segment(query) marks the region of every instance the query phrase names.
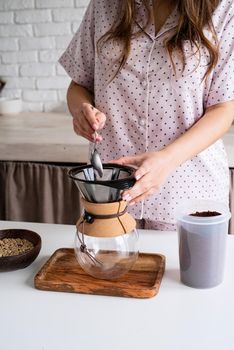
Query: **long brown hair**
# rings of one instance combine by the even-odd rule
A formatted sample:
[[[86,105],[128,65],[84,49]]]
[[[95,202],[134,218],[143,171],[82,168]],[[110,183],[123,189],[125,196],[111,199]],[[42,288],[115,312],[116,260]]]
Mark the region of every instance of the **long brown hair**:
[[[183,49],[183,43],[186,39],[192,44],[194,44],[199,54],[201,46],[205,47],[208,51],[210,59],[205,76],[207,76],[215,66],[218,60],[218,45],[215,31],[212,20],[213,13],[218,6],[221,0],[174,0],[175,5],[177,5],[179,16],[178,24],[170,37],[165,40],[165,45],[169,53],[172,62],[173,64],[172,53],[177,51],[182,59],[183,67],[185,67],[185,55]],[[120,57],[119,58],[120,65],[116,74],[123,68],[129,56],[131,48],[131,39],[142,31],[141,28],[137,33],[133,33],[133,27],[136,11],[136,7],[135,0],[121,0],[122,4],[122,10],[121,15],[111,28],[98,42],[98,50],[101,50],[102,44],[110,40],[114,40],[121,41],[123,45],[123,49]],[[150,13],[149,0],[142,0],[142,6],[144,6],[147,11],[148,17],[143,29],[145,29],[149,23],[150,19]],[[203,31],[206,26],[212,34],[212,41],[208,40]]]

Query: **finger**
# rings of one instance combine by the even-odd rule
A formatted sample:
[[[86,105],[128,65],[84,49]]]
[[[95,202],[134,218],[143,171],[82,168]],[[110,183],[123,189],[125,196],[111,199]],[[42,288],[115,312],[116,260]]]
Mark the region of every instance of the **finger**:
[[[93,140],[94,139],[90,138],[90,135],[85,133],[82,133],[75,129],[74,129],[77,134],[82,137],[86,138],[88,141],[93,142]]]
[[[136,170],[135,175],[136,180],[139,180],[144,176],[151,171],[151,164],[146,161]]]
[[[155,187],[152,182],[151,177],[146,174],[142,179],[136,182],[134,186],[130,189],[124,192],[122,198],[127,201],[130,202],[142,194],[149,191],[152,187]]]
[[[101,112],[91,105],[89,104],[84,104],[82,110],[85,117],[89,124],[92,129],[97,130],[103,128],[105,124],[106,118],[105,114]]]
[[[97,134],[93,134],[93,141],[96,141],[97,143],[102,141],[103,139],[103,138],[100,134],[96,133]]]
[[[97,124],[98,124],[98,129],[102,129],[104,126],[106,121],[106,117],[105,114],[97,110],[95,111],[97,111],[95,115]]]
[[[130,201],[128,204],[131,206],[139,202],[140,202],[150,196],[154,194],[157,190],[155,188],[151,188],[150,190],[146,192],[135,198],[133,199],[135,200]]]
[[[82,111],[80,113],[80,117],[76,118],[73,118],[73,127],[76,133],[88,139],[89,141],[94,142],[101,142],[103,139],[103,137],[93,130],[87,122],[87,121]]]
[[[85,133],[89,135],[89,137],[93,139],[94,131],[89,125],[86,120],[84,116],[83,115],[83,119],[82,116],[79,120],[77,119],[73,119],[73,123],[76,127],[76,128],[80,130],[80,132]]]
[[[95,109],[91,104],[85,103],[82,106],[82,111],[84,115],[85,118],[89,124],[92,129],[95,130],[97,129],[96,116],[95,118],[96,113]]]
[[[78,134],[80,136],[84,137],[90,141],[91,142],[93,142],[93,138],[92,135],[89,134],[85,132],[80,128],[79,124],[77,124],[73,123],[73,128],[76,134]]]
[[[128,165],[139,166],[140,162],[140,156],[133,156],[131,157],[122,157],[118,159],[111,160],[110,162],[115,164],[124,165]]]
[[[91,136],[94,132],[94,129],[91,127],[86,118],[83,112],[81,110],[80,113],[75,117],[73,117],[73,123],[75,123],[77,127],[78,127],[84,131],[85,132],[90,134]]]

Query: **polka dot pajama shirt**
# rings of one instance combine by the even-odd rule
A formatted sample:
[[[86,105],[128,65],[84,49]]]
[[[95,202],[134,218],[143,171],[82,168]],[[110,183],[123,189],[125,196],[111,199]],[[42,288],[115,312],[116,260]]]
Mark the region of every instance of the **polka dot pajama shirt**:
[[[173,58],[175,70],[163,43],[167,35],[174,29],[178,22],[178,13],[176,7],[156,36],[153,22],[136,37],[132,39],[130,56],[122,70],[115,76],[119,66],[116,61],[121,53],[121,45],[111,41],[105,42],[98,54],[97,42],[111,27],[114,22],[120,15],[120,0],[92,0],[89,5],[80,27],[66,50],[60,59],[60,63],[74,82],[87,88],[94,96],[95,107],[107,115],[106,125],[102,131],[103,140],[97,147],[104,162],[124,156],[136,155],[144,152],[161,150],[183,134],[204,115],[206,108],[216,104],[234,99],[234,1],[222,0],[213,15],[213,22],[220,44],[220,55],[218,63],[206,80],[203,79],[209,60],[209,56],[205,48],[201,49],[201,60],[189,42],[184,41],[184,50],[186,57],[186,64],[183,72],[181,60],[174,54]],[[183,164],[171,173],[159,191],[142,202],[130,207],[129,210],[136,219],[141,219],[141,227],[165,230],[175,229],[175,208],[185,200],[198,198],[217,200],[228,203],[229,185],[228,163],[222,140],[218,140],[211,146]],[[133,30],[138,31],[145,23],[146,13],[140,0],[136,0],[136,18]],[[211,39],[211,33],[204,27],[204,34]]]

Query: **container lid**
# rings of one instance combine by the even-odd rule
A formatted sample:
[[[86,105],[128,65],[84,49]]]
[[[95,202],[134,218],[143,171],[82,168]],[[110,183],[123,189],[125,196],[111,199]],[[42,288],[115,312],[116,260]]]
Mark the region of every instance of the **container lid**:
[[[221,223],[229,220],[231,216],[229,208],[227,204],[222,202],[209,200],[199,199],[193,199],[184,201],[177,209],[176,212],[176,218],[177,222],[183,222],[200,225],[208,225]],[[212,212],[216,212],[221,214],[220,215],[208,216],[195,216],[190,214],[198,213]]]

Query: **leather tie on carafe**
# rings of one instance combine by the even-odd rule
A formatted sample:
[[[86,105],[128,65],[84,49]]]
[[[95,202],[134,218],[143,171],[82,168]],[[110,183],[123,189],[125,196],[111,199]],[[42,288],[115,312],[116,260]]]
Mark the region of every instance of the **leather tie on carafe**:
[[[88,251],[84,238],[84,234],[86,234],[85,225],[86,223],[91,225],[96,221],[94,220],[99,220],[118,219],[118,221],[122,228],[120,233],[119,234],[119,235],[128,233],[129,231],[127,232],[126,228],[121,220],[121,217],[125,216],[130,217],[132,221],[130,224],[130,228],[131,230],[136,227],[135,226],[135,220],[127,214],[127,205],[123,201],[118,201],[120,202],[110,203],[112,205],[118,204],[118,209],[116,213],[102,215],[91,213],[85,209],[84,208],[84,213],[82,217],[80,219],[77,224],[77,229],[76,233],[79,241],[81,245],[80,248],[81,252],[85,254],[90,258],[93,263],[97,264],[101,264],[102,263],[92,256],[92,254]],[[90,203],[83,199],[82,200],[82,201],[85,208],[88,204],[98,206],[98,204],[96,203]],[[80,237],[78,228],[82,226],[81,233],[81,237]],[[121,207],[124,203],[125,207],[122,211],[120,211]],[[99,204],[99,206],[100,206],[104,204]],[[106,204],[108,203],[103,203]]]

